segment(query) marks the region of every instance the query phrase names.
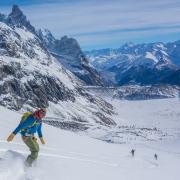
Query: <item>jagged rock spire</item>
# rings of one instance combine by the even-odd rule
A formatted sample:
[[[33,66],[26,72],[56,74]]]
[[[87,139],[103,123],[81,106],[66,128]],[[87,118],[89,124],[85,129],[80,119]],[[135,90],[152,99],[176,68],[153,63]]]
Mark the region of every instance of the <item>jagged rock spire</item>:
[[[0,14],[0,21],[4,21],[5,19],[5,15],[1,13]]]
[[[25,15],[24,15],[22,10],[20,9],[18,5],[13,5],[12,10],[12,11],[9,15],[7,20],[9,24],[20,27],[24,26],[25,27],[30,31],[34,33],[35,33],[35,28],[30,24],[29,19],[28,21]]]
[[[26,17],[18,6],[19,5],[13,5],[12,10],[13,11],[9,14],[8,18],[8,22],[14,25],[19,25],[23,23],[24,25],[24,22],[28,22],[27,21]]]
[[[12,11],[9,15],[11,17],[12,17],[16,19],[16,18],[20,18],[25,15],[23,13],[21,10],[18,5],[14,5],[13,4]]]

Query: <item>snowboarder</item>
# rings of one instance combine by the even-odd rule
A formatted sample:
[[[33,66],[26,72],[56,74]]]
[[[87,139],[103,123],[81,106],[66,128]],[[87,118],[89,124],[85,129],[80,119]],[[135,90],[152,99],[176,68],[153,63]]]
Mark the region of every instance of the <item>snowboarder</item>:
[[[159,159],[158,158],[157,154],[154,154],[154,155],[155,160]]]
[[[41,129],[42,127],[42,120],[46,115],[46,109],[44,108],[42,108],[37,110],[34,113],[30,112],[26,112],[22,117],[21,121],[15,130],[11,133],[7,139],[8,142],[12,141],[14,138],[16,134],[20,132],[22,137],[23,142],[27,145],[31,152],[31,153],[27,158],[25,162],[25,165],[28,166],[32,166],[33,162],[37,159],[39,151],[39,145],[37,142],[37,138],[33,134],[37,132],[39,137],[42,144],[45,144],[44,138],[43,138]]]
[[[132,149],[131,151],[132,157],[134,157],[135,151],[135,149]]]

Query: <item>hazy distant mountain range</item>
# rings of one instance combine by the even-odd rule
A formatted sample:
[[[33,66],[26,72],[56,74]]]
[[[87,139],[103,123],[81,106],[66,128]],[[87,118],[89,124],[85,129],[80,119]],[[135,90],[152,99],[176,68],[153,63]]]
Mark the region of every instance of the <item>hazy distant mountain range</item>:
[[[116,49],[109,49],[93,50],[86,53],[91,63],[102,76],[106,85],[114,85],[119,86],[117,85],[136,84],[144,85],[151,84],[167,84],[180,85],[180,41],[169,43],[160,43],[138,44],[128,43]]]

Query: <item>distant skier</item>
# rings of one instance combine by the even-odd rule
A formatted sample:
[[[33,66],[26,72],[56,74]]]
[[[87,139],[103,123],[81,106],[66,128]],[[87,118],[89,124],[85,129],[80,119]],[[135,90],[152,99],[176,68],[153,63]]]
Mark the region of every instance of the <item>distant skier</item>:
[[[135,149],[132,149],[131,152],[133,158],[135,154]]]
[[[156,160],[158,159],[158,155],[156,154],[154,154],[155,161]]]
[[[39,145],[37,142],[37,138],[33,134],[37,132],[39,137],[42,144],[45,144],[45,142],[43,138],[41,129],[42,127],[42,120],[46,115],[46,109],[44,108],[42,108],[37,110],[33,113],[29,112],[27,112],[23,115],[20,123],[15,130],[11,133],[7,139],[8,142],[12,141],[16,134],[20,132],[22,137],[23,142],[27,145],[31,152],[31,153],[27,158],[25,162],[25,165],[28,166],[32,166],[33,162],[37,159],[39,151]]]

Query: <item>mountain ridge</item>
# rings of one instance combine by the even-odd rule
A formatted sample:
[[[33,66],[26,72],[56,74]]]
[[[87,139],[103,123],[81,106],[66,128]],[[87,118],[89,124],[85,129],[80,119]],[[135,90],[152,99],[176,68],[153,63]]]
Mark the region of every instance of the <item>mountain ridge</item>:
[[[106,85],[114,85],[137,84],[145,85],[152,84],[165,84],[180,85],[179,77],[180,61],[180,41],[176,41],[168,44],[156,42],[158,43],[138,44],[128,43],[123,45],[119,48],[115,49],[110,49],[110,48],[99,50],[94,50],[89,52],[85,52],[89,59],[91,64],[95,67],[104,78]]]
[[[99,74],[95,69],[95,68],[90,65],[88,59],[81,49],[80,45],[79,44],[76,39],[65,36],[61,37],[61,39],[56,39],[49,30],[45,29],[38,29],[38,34],[40,38],[44,43],[44,44],[51,54],[55,57],[69,70],[85,83],[85,84],[90,85],[98,85],[103,86],[103,83]]]

